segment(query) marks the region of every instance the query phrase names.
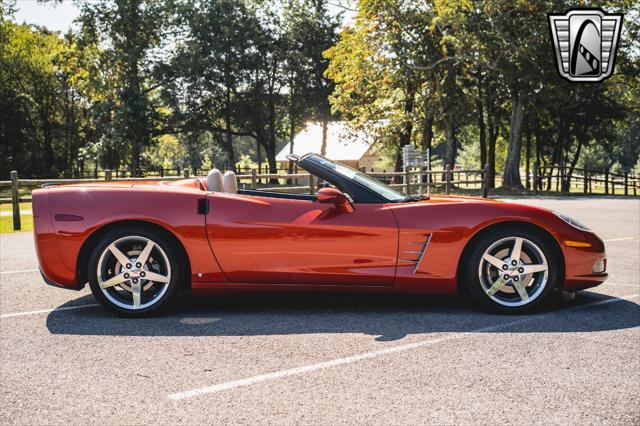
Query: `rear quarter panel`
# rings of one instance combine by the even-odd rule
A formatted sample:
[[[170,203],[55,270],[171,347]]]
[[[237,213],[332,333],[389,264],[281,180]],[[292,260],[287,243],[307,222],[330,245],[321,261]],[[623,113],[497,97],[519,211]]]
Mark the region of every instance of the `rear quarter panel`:
[[[160,184],[152,185],[129,185],[127,186],[77,186],[57,187],[36,191],[34,210],[36,226],[34,232],[40,265],[46,277],[55,282],[69,288],[79,288],[85,283],[77,283],[78,256],[82,246],[92,233],[106,225],[126,220],[141,220],[159,225],[171,232],[184,247],[189,257],[192,275],[195,279],[216,280],[225,280],[208,244],[204,223],[206,217],[197,211],[198,199],[204,197],[205,193],[197,190],[183,187],[171,187]],[[56,220],[56,215],[74,215],[82,220]]]

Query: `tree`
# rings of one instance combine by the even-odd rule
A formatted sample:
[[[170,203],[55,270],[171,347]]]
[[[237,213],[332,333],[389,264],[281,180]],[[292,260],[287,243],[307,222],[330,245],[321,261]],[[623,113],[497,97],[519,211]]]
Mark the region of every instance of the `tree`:
[[[343,31],[337,44],[324,53],[330,61],[326,76],[334,81],[336,87],[330,99],[334,111],[340,113],[354,128],[365,129],[378,136],[381,141],[392,141],[396,162],[396,170],[401,168],[401,149],[414,139],[413,128],[419,126],[416,102],[419,98],[426,102],[427,97],[419,96],[425,82],[426,73],[416,68],[416,46],[421,42],[417,39],[424,30],[424,25],[415,33],[413,26],[418,19],[410,6],[391,1],[385,2],[361,1],[354,26]]]
[[[83,25],[83,35],[87,41],[101,47],[101,65],[113,71],[112,85],[115,96],[112,101],[112,110],[104,112],[111,115],[113,129],[105,135],[118,147],[129,149],[129,166],[132,175],[139,175],[141,168],[141,154],[144,148],[150,144],[154,131],[154,106],[149,94],[153,85],[151,80],[152,60],[149,54],[152,49],[160,45],[162,39],[168,12],[165,2],[158,0],[102,0],[82,3],[80,19]]]
[[[86,116],[89,108],[85,96],[88,52],[78,46],[72,34],[63,38],[44,29],[15,24],[3,17],[0,22],[0,148],[3,159],[1,173],[7,177],[9,169],[16,169],[31,175],[52,176],[64,175],[69,176],[78,171],[76,162],[79,150],[91,136],[87,131],[89,124]]]

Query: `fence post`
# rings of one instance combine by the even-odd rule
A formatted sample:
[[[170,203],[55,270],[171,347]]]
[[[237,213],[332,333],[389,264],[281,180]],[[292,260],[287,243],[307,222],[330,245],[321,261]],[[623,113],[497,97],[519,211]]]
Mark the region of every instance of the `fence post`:
[[[628,195],[628,172],[625,171],[624,174],[624,195]]]
[[[111,181],[112,179],[112,170],[108,169],[105,169],[105,181]]]
[[[251,188],[252,190],[256,190],[257,186],[257,170],[255,169],[251,169]]]
[[[587,176],[588,172],[586,168],[584,169],[583,170],[583,193],[586,194],[587,194],[588,190],[588,178]]]
[[[190,170],[187,168],[186,167],[183,171],[183,175],[185,179],[188,178],[189,178]]]
[[[611,194],[614,195],[615,195],[615,175],[611,176]]]
[[[450,185],[451,187],[451,176],[450,167],[451,166],[447,165],[445,167],[445,180],[446,178],[445,187],[445,191],[446,195],[449,195],[451,190]]]
[[[489,184],[489,165],[490,164],[486,163],[483,170],[482,177],[483,182],[482,185],[482,197],[484,198],[488,198]],[[534,169],[534,174],[535,172],[535,167]]]
[[[411,175],[409,170],[407,168],[404,173],[405,193],[409,195],[411,195],[411,190],[410,179]]]
[[[314,176],[310,174],[309,175],[309,192],[312,196],[315,192],[314,183]]]
[[[13,218],[13,230],[17,231],[21,230],[21,222],[19,200],[19,183],[17,171],[10,171],[11,183],[12,204]]]
[[[533,167],[533,186],[534,194],[538,195],[539,187],[539,175],[538,177],[539,171],[539,164],[538,162],[534,162]]]
[[[608,195],[609,193],[609,184],[608,180],[609,176],[609,171],[607,170],[605,170],[605,195]]]

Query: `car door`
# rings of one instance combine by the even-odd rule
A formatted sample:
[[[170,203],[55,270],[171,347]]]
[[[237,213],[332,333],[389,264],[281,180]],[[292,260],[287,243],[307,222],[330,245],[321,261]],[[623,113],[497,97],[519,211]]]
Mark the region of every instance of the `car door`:
[[[387,286],[393,284],[396,264],[398,241],[398,229],[392,212],[383,204],[355,204],[352,212],[342,213],[332,205],[309,200],[275,198],[240,194],[208,193],[209,210],[205,219],[210,245],[220,265],[230,282],[246,283],[349,285],[370,285]]]

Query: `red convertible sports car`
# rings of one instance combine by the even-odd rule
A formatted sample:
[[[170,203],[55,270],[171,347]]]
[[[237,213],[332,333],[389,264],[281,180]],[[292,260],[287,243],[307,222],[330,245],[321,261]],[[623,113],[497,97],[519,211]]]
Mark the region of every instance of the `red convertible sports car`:
[[[193,178],[170,182],[112,182],[47,187],[33,192],[34,232],[41,273],[49,285],[79,290],[88,282],[96,299],[104,306],[127,317],[147,315],[165,309],[180,293],[205,294],[228,291],[330,291],[444,294],[467,292],[480,304],[506,314],[532,309],[556,291],[573,292],[600,284],[607,278],[604,242],[583,225],[563,214],[533,207],[479,198],[452,196],[410,196],[397,191],[363,173],[314,153],[289,158],[327,185],[314,195],[294,194],[238,189],[235,175],[212,170],[206,179]]]

